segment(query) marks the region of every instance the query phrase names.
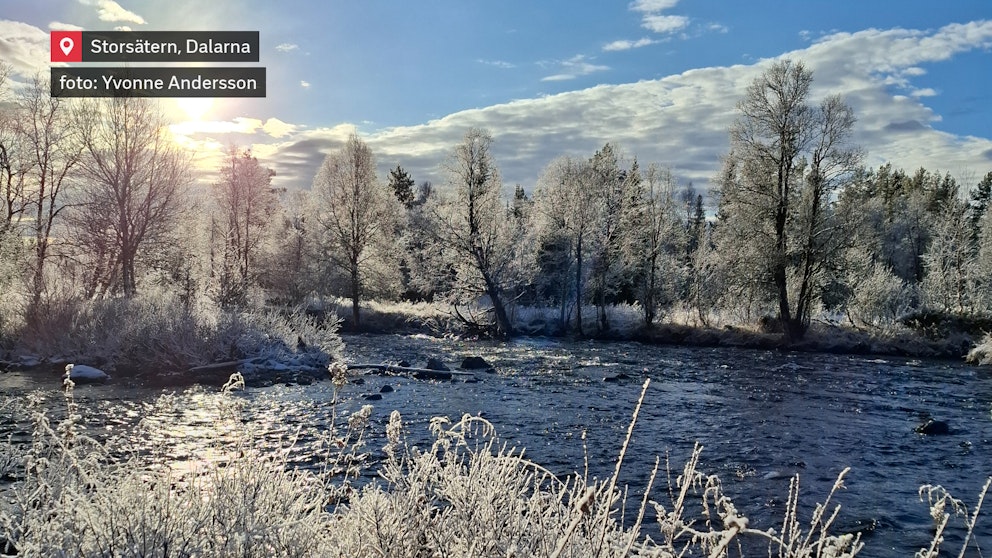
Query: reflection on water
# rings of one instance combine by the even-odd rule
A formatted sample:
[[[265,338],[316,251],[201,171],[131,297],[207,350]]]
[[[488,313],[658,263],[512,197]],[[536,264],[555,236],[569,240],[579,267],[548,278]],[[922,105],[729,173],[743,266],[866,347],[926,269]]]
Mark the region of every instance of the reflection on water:
[[[987,371],[951,363],[736,350],[652,347],[631,343],[564,342],[531,338],[505,343],[467,342],[418,336],[346,336],[348,361],[409,361],[417,365],[434,355],[456,366],[465,355],[480,355],[497,366],[499,374],[477,373],[478,382],[426,382],[396,377],[367,376],[363,385],[346,385],[336,407],[331,383],[251,389],[224,399],[212,389],[196,388],[164,395],[162,391],[117,385],[77,387],[76,397],[91,434],[116,440],[122,451],[134,451],[162,465],[181,469],[228,459],[247,427],[256,448],[285,452],[293,467],[320,467],[330,421],[342,424],[386,383],[396,389],[375,403],[368,443],[373,459],[380,458],[389,411],[401,411],[411,444],[427,444],[429,418],[439,415],[481,414],[495,424],[502,438],[525,449],[528,456],[557,473],[581,472],[587,455],[591,474],[604,477],[611,473],[644,377],[652,380],[621,476],[635,496],[646,483],[655,456],[669,454],[674,467],[680,467],[697,440],[704,445],[703,470],[719,474],[729,495],[758,528],[779,526],[790,477],[798,472],[802,481],[801,504],[807,512],[828,493],[839,471],[850,465],[846,488],[834,498],[843,505],[840,524],[853,528],[873,520],[878,525],[861,556],[908,556],[929,540],[932,522],[916,491],[922,483],[941,484],[971,505],[992,468],[992,379]],[[912,431],[925,412],[950,423],[951,434],[927,438]],[[978,541],[992,547],[992,513],[979,520]],[[54,380],[46,396],[53,412],[58,413],[60,397]],[[1,378],[6,390],[15,394],[34,388]],[[605,383],[602,378],[623,373],[630,379]]]

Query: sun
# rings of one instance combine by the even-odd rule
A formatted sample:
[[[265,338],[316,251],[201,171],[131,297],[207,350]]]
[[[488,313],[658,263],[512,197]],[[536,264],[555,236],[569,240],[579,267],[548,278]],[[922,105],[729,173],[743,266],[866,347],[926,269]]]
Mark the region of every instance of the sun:
[[[214,98],[177,98],[175,101],[177,106],[185,115],[190,121],[201,121],[211,109],[214,103]]]

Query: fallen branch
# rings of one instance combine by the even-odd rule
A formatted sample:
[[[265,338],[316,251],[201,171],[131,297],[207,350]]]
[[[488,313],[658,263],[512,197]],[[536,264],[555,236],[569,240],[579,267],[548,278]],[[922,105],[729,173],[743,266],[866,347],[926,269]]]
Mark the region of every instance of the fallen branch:
[[[189,369],[190,373],[216,372],[229,371],[233,371],[241,366],[252,362],[252,359],[242,359],[240,360],[228,361],[193,367]]]
[[[474,373],[457,371],[442,370],[397,366],[399,365],[361,363],[363,364],[347,364],[348,370],[363,369],[374,370],[382,372],[411,374],[415,377],[423,379],[450,379],[452,375],[470,376],[474,376]]]

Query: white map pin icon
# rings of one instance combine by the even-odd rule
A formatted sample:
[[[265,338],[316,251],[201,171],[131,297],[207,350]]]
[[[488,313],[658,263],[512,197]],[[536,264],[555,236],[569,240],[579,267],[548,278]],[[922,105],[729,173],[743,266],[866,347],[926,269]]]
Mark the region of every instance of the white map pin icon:
[[[64,52],[65,56],[69,56],[70,53],[73,49],[74,45],[74,41],[69,37],[65,37],[60,40],[60,49]]]

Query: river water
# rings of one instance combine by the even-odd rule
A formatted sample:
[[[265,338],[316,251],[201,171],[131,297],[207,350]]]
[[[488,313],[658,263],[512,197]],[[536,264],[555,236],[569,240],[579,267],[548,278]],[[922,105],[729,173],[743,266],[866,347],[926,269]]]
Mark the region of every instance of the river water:
[[[752,527],[779,529],[791,475],[799,473],[804,517],[826,496],[842,468],[852,468],[834,502],[843,505],[838,525],[842,530],[874,525],[860,556],[909,556],[930,541],[933,523],[917,492],[922,484],[940,484],[971,507],[992,470],[992,371],[950,362],[730,349],[660,347],[629,343],[573,342],[530,337],[506,343],[466,341],[418,336],[372,335],[345,337],[348,362],[411,361],[416,367],[433,355],[456,367],[464,356],[480,355],[496,366],[497,373],[482,372],[450,382],[430,382],[398,377],[366,376],[364,384],[344,387],[336,411],[342,417],[368,403],[375,406],[368,448],[379,457],[389,411],[401,411],[411,443],[428,443],[427,424],[431,417],[479,414],[494,423],[501,438],[526,450],[528,457],[557,473],[582,472],[587,454],[591,474],[603,478],[612,472],[645,378],[651,380],[620,479],[631,486],[632,500],[638,500],[657,456],[668,456],[678,471],[697,441],[704,446],[700,470],[719,475],[740,512],[750,517]],[[127,439],[139,419],[164,426],[129,442],[132,447],[154,446],[161,449],[156,458],[172,464],[205,459],[243,423],[252,425],[273,448],[295,435],[292,461],[303,466],[314,465],[313,441],[331,420],[333,389],[328,381],[307,386],[283,385],[248,390],[236,396],[245,401],[240,421],[220,418],[214,389],[192,388],[159,399],[164,390],[122,384],[78,387],[74,396],[92,434]],[[57,380],[29,380],[0,374],[4,395],[17,397],[40,388],[56,415],[60,406]],[[923,436],[913,430],[926,413],[951,424],[948,436]],[[992,547],[992,501],[976,528],[976,539],[988,555]],[[947,535],[948,549],[958,551],[962,521],[955,518],[956,531]],[[364,400],[387,383],[394,389],[377,402]],[[667,504],[665,491],[656,489],[651,497]],[[603,379],[621,374],[630,378],[604,383]]]

